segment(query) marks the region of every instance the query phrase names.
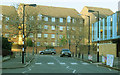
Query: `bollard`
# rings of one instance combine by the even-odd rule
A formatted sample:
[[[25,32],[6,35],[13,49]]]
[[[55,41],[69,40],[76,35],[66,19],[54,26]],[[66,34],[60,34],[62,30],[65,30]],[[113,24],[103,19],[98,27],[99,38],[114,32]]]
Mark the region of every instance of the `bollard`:
[[[82,59],[84,59],[84,55],[82,53]]]

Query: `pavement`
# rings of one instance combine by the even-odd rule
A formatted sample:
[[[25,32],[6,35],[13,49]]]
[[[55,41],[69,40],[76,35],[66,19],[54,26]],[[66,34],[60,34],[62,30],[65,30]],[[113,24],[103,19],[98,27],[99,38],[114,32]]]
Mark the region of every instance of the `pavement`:
[[[22,62],[22,57],[20,55],[16,55],[15,58],[11,58],[5,61],[1,62],[0,63],[2,63],[2,67],[0,67],[0,69],[12,69],[19,68],[23,68],[29,65],[30,63],[34,58],[35,57],[31,55],[27,56],[26,57],[26,63],[24,64],[22,64],[21,60]]]

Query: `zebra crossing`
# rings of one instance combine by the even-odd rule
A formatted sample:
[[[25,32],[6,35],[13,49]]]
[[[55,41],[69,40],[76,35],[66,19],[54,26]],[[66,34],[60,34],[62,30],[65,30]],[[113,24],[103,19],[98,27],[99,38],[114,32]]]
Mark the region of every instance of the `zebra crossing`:
[[[38,62],[40,63],[35,63],[35,65],[40,65],[44,64],[51,65],[57,64],[59,63],[50,62],[44,63]],[[75,62],[67,63],[61,62],[58,64],[63,65],[69,64],[73,65],[77,65],[79,64]],[[78,63],[84,65],[89,65],[89,63]]]

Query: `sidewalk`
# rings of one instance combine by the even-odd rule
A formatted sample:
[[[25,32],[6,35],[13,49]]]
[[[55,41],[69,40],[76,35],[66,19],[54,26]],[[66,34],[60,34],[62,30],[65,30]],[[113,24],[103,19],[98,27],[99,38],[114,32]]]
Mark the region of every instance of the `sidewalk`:
[[[117,67],[111,67],[104,64],[102,64],[101,57],[99,59],[101,60],[99,62],[95,61],[97,59],[95,58],[91,61],[90,62],[87,58],[89,57],[85,56],[84,56],[83,60],[81,55],[79,59],[78,55],[76,58],[74,55],[72,57],[75,59],[84,61],[85,62],[92,64],[96,64],[96,65],[105,67],[116,70],[120,71],[120,65],[118,64],[117,65]],[[116,64],[116,62],[114,62],[114,66]],[[120,63],[120,61],[118,62],[117,63],[119,63]],[[118,60],[117,59],[117,61],[118,61]]]
[[[21,60],[22,62],[22,57],[20,55],[16,55],[16,57],[14,58],[9,58],[11,59],[3,62],[2,63],[2,69],[10,69],[23,68],[29,65],[30,63],[34,58],[34,56],[30,55],[28,58],[26,55],[26,64],[22,64]]]

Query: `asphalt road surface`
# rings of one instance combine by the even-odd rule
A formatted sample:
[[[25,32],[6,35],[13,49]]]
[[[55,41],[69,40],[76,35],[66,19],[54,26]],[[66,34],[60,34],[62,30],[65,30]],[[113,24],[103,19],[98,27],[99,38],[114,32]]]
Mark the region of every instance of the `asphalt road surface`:
[[[105,67],[99,66],[96,64],[92,64],[84,62],[80,60],[75,59],[71,57],[61,57],[58,55],[38,55],[40,54],[36,55],[35,54],[35,58],[30,65],[24,68],[12,69],[3,69],[2,72],[5,73],[118,73],[118,71],[116,70],[110,69]]]

